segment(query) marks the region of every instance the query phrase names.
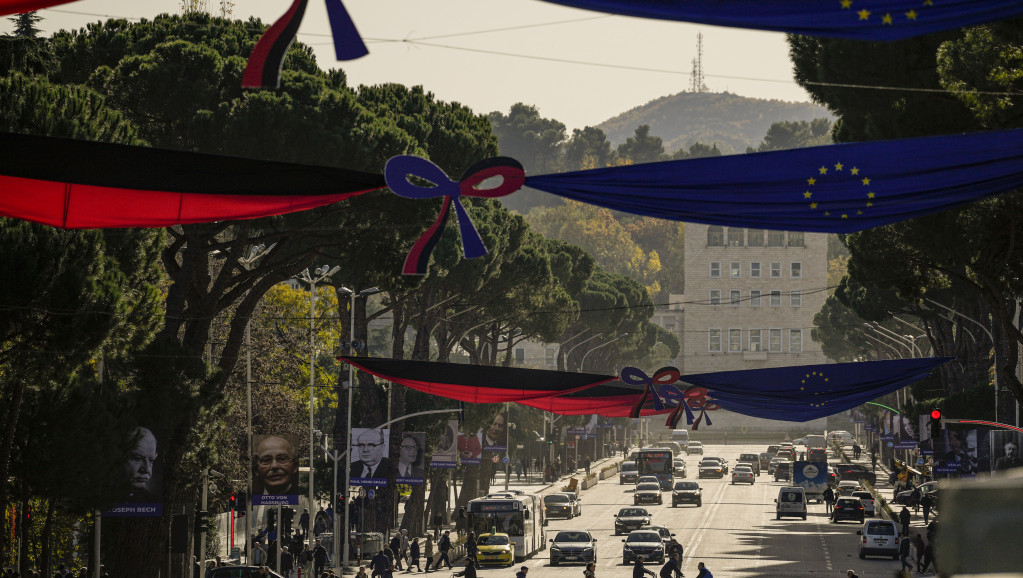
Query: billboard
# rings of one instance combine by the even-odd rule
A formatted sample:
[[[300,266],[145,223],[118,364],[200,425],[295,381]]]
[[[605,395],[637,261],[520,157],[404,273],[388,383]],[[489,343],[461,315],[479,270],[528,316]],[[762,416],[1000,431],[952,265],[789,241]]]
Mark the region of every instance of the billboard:
[[[458,449],[463,464],[479,464],[482,452],[506,452],[507,428],[507,415],[502,411],[496,415],[494,421],[485,429],[481,429],[474,435],[459,434]]]
[[[425,432],[405,432],[399,445],[396,484],[421,485],[425,483]]]
[[[121,465],[117,470],[117,483],[121,490],[123,499],[107,511],[101,514],[110,517],[139,517],[162,516],[162,489],[163,467],[159,460],[160,432],[152,427],[136,427],[129,431],[125,454]]]
[[[351,449],[353,460],[358,457],[357,461],[352,461],[350,470],[351,484],[359,486],[387,486],[390,476],[396,476],[397,471],[394,461],[389,457],[389,429],[361,428],[353,428],[352,432],[353,440],[353,445]]]
[[[1020,448],[1023,448],[1023,432],[1002,430],[991,430],[990,436],[991,471],[1000,471],[1023,467],[1023,459],[1021,459]]]
[[[297,505],[299,497],[303,492],[299,480],[299,462],[297,452],[299,445],[297,436],[288,434],[282,435],[273,434],[269,435],[254,435],[251,442],[253,459],[251,477],[252,496],[251,503],[256,506]]]
[[[433,453],[430,465],[431,468],[453,468],[457,466],[457,461],[458,455],[456,443],[458,439],[458,424],[457,420],[449,420],[446,425],[442,434]]]

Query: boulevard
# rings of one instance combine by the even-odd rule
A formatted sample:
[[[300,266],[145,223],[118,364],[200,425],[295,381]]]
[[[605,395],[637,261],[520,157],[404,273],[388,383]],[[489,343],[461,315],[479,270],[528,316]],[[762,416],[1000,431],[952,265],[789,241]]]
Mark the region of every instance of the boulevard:
[[[855,522],[830,523],[823,504],[810,503],[806,522],[797,518],[775,519],[775,500],[779,488],[789,484],[785,481],[775,482],[772,476],[763,473],[752,486],[743,484],[730,485],[730,477],[697,480],[696,466],[701,456],[687,456],[687,480],[698,481],[703,489],[703,506],[671,507],[670,492],[665,492],[665,505],[644,505],[651,514],[651,524],[668,527],[684,547],[683,572],[690,578],[697,576],[697,562],[703,562],[717,577],[844,576],[847,569],[854,569],[859,576],[892,576],[899,570],[900,562],[882,558],[858,559],[856,531],[862,526]],[[615,475],[582,493],[582,515],[571,520],[553,519],[546,528],[548,540],[561,530],[589,530],[597,539],[597,576],[631,576],[633,567],[622,563],[622,541],[626,536],[614,536],[613,516],[623,507],[632,506],[632,484],[620,485]],[[582,564],[550,566],[548,550],[543,550],[525,561],[531,576],[577,577],[584,569]],[[758,453],[764,450],[762,443],[742,445],[706,445],[704,455],[724,457],[732,467],[741,453]],[[482,569],[484,575],[511,575],[507,569]],[[656,572],[661,565],[653,562],[646,567]],[[887,497],[886,485],[881,483],[881,494]]]

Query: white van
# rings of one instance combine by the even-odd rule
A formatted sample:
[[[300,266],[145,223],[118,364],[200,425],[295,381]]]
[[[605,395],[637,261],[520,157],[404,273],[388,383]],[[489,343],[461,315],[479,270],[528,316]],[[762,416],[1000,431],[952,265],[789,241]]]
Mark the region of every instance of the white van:
[[[776,504],[776,519],[780,519],[785,516],[801,517],[804,521],[807,517],[807,502],[804,487],[780,487],[778,498],[774,500]]]
[[[671,441],[676,442],[681,446],[682,450],[688,452],[689,436],[689,432],[684,429],[676,429],[672,431],[671,437]]]

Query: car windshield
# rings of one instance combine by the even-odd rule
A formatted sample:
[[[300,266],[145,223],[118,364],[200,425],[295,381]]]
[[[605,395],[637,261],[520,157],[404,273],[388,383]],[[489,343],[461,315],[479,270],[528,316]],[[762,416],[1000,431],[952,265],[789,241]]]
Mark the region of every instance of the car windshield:
[[[655,491],[659,491],[659,485],[654,483],[643,483],[637,485],[637,491],[648,491],[652,490]]]
[[[869,492],[865,491],[857,491],[852,494],[854,497],[862,499],[873,500],[873,496]]]
[[[862,502],[857,498],[849,497],[845,497],[838,500],[838,505],[857,506]]]
[[[894,524],[877,522],[868,523],[866,534],[873,535],[882,535],[895,536],[895,529]]]
[[[678,482],[675,486],[675,490],[694,490],[698,489],[698,484],[694,482]]]
[[[704,458],[700,463],[702,467],[702,465],[713,465],[715,466],[720,465],[717,459],[711,458]]]
[[[555,542],[590,542],[590,536],[587,532],[571,531],[564,531],[558,533],[555,538]]]
[[[752,471],[752,467],[750,465],[742,464],[741,465],[737,465],[735,469],[738,471],[745,470]]]
[[[478,538],[477,546],[495,546],[508,545],[509,541],[507,536],[495,535],[491,536],[483,535]]]
[[[619,513],[619,517],[626,516],[624,517],[635,516],[643,516],[647,515],[647,510],[640,508],[623,508]]]
[[[695,442],[690,442],[689,445],[690,448],[697,447],[702,447],[702,442],[697,442],[693,441]]]
[[[653,532],[633,532],[629,534],[627,541],[630,542],[657,542],[661,540],[660,534]]]
[[[622,471],[637,471],[638,467],[636,463],[627,461],[622,463]]]
[[[568,497],[563,495],[557,494],[553,494],[544,497],[545,503],[568,503]]]

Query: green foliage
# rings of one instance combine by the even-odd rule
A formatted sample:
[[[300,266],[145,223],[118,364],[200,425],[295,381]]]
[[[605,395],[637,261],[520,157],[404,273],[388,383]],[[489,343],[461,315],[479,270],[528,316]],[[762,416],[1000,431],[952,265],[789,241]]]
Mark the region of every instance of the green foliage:
[[[567,171],[580,170],[607,166],[611,163],[613,156],[611,145],[603,131],[594,127],[586,127],[582,129],[574,129],[572,137],[564,144],[564,162],[563,169]]]
[[[625,142],[619,145],[615,151],[617,162],[624,164],[634,164],[655,162],[666,159],[662,138],[650,135],[650,125],[641,125],[636,128],[634,135],[627,138]]]
[[[830,140],[831,120],[821,117],[810,122],[805,121],[786,121],[773,123],[769,129],[758,149],[759,152],[799,148],[829,144]]]
[[[829,115],[828,111],[817,105],[751,98],[728,93],[697,93],[684,92],[656,99],[606,121],[596,127],[603,130],[613,145],[624,142],[639,125],[656,126],[658,133],[664,140],[664,149],[674,151],[686,149],[696,143],[713,143],[725,154],[733,154],[759,144],[772,123],[783,121],[809,121]]]
[[[23,12],[7,19],[15,24],[14,35],[18,37],[31,38],[35,38],[41,30],[36,25],[42,18],[37,11],[31,11],[27,12]]]

